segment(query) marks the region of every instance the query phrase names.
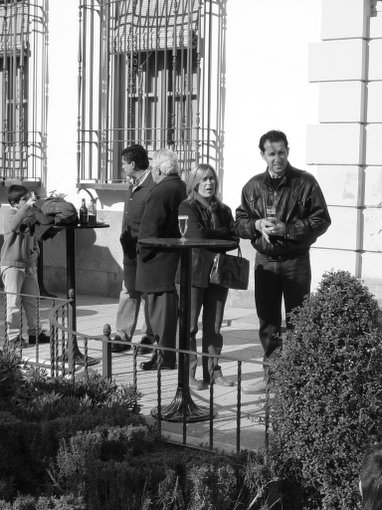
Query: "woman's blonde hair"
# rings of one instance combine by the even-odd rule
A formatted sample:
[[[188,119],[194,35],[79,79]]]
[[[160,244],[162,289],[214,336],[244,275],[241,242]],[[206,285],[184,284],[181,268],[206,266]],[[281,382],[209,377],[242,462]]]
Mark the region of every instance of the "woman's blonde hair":
[[[210,164],[199,163],[192,168],[188,174],[186,179],[187,193],[188,198],[195,198],[198,191],[198,186],[203,180],[207,173],[207,172],[211,171],[215,179],[216,185],[215,193],[213,198],[220,200],[219,199],[218,194],[219,182],[217,174],[214,168]]]

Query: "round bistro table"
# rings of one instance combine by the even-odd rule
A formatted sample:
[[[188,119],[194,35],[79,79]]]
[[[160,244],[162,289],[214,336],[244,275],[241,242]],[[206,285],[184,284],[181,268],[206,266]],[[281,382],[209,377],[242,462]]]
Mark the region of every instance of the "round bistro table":
[[[137,241],[141,246],[155,248],[162,248],[180,251],[180,296],[179,319],[179,350],[190,350],[190,328],[191,294],[192,252],[192,248],[204,248],[215,250],[234,249],[236,245],[235,241],[208,239],[188,238],[183,240],[178,238],[148,238]],[[189,386],[189,365],[185,361],[185,356],[180,354],[178,362],[178,383],[175,395],[171,403],[161,408],[161,419],[168,421],[174,421],[179,422],[185,420],[189,422],[193,422],[202,421],[210,419],[210,408],[196,405],[192,399]],[[158,409],[156,408],[151,411],[152,416],[158,416]]]
[[[54,227],[52,228],[65,231],[66,249],[66,279],[67,297],[72,300],[69,304],[69,318],[70,322],[69,327],[71,330],[76,331],[77,325],[76,291],[76,256],[75,247],[76,231],[81,231],[91,229],[109,228],[109,224],[101,222],[99,222],[94,225],[85,224],[87,225],[65,225]],[[85,356],[80,351],[78,345],[76,336],[73,334],[73,361],[71,361],[71,356],[66,355],[69,363],[69,370],[74,370],[76,365],[93,365],[99,363],[99,360],[95,358],[89,357],[85,360]],[[75,366],[70,366],[72,363]]]

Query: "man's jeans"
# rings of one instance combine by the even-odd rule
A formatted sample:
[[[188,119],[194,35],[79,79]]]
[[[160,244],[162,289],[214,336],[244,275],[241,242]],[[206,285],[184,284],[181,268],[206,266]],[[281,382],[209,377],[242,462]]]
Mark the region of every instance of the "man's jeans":
[[[290,328],[289,314],[294,308],[301,305],[305,296],[310,293],[311,274],[309,254],[288,259],[274,258],[257,253],[255,267],[255,299],[259,323],[259,334],[266,358],[281,344],[281,315],[282,298],[284,298],[287,328]]]
[[[6,323],[8,339],[12,341],[17,337],[21,330],[21,305],[23,306],[26,316],[29,335],[36,335],[36,327],[38,307],[36,297],[31,297],[21,296],[18,294],[29,294],[35,296],[39,296],[39,289],[37,275],[37,270],[36,266],[26,268],[8,267],[1,267],[1,272],[4,285],[4,289],[5,293],[14,293],[6,295]]]
[[[139,313],[142,298],[144,302],[144,310],[145,324],[142,329],[146,330],[144,334],[154,340],[154,336],[150,326],[147,313],[147,302],[145,296],[139,291],[127,289],[124,280],[122,284],[122,289],[120,293],[116,321],[116,331],[122,338],[125,334],[130,342],[135,332]]]

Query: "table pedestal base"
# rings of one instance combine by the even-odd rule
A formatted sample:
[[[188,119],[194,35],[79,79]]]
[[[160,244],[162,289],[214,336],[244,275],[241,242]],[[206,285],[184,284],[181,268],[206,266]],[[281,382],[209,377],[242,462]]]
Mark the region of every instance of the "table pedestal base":
[[[74,355],[73,358],[74,365],[79,365],[84,366],[85,364],[88,366],[92,366],[97,364],[100,363],[100,360],[92,357],[87,356],[87,360],[85,360],[85,355],[83,354],[78,350]],[[63,356],[59,356],[58,361],[60,362],[65,361],[63,362],[67,362],[69,361],[69,357],[67,351]]]
[[[173,401],[169,404],[161,408],[161,419],[165,421],[178,422],[183,422],[184,407],[186,412],[186,422],[196,422],[210,420],[210,411],[209,407],[196,405],[192,399],[190,393],[182,388],[178,387]],[[151,415],[156,418],[158,417],[158,408],[151,409]],[[212,416],[216,416],[215,411]]]

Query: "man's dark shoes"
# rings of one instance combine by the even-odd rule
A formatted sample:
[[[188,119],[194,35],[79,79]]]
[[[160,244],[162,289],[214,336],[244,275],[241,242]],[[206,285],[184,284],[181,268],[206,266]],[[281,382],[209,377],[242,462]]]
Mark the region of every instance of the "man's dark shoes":
[[[116,334],[113,340],[119,342],[124,342],[122,343],[113,343],[111,347],[111,351],[115,353],[117,352],[121,352],[126,351],[131,349],[131,345],[126,343],[128,339],[126,335],[123,336],[123,339],[120,335]]]
[[[50,343],[50,336],[48,336],[44,330],[40,332],[37,338],[38,339],[38,343],[41,344]],[[36,335],[29,335],[28,342],[29,340],[29,345],[35,345],[36,343]]]
[[[146,335],[142,337],[140,341],[140,345],[138,348],[138,354],[141,355],[148,354],[152,352],[152,348],[148,347],[144,347],[147,345],[148,346],[154,345],[153,344],[155,340],[153,338]]]
[[[148,361],[140,363],[140,368],[145,371],[154,370],[158,370],[158,365],[156,359],[152,359]],[[172,370],[176,368],[176,364],[170,364],[162,363],[161,368],[163,370]]]

